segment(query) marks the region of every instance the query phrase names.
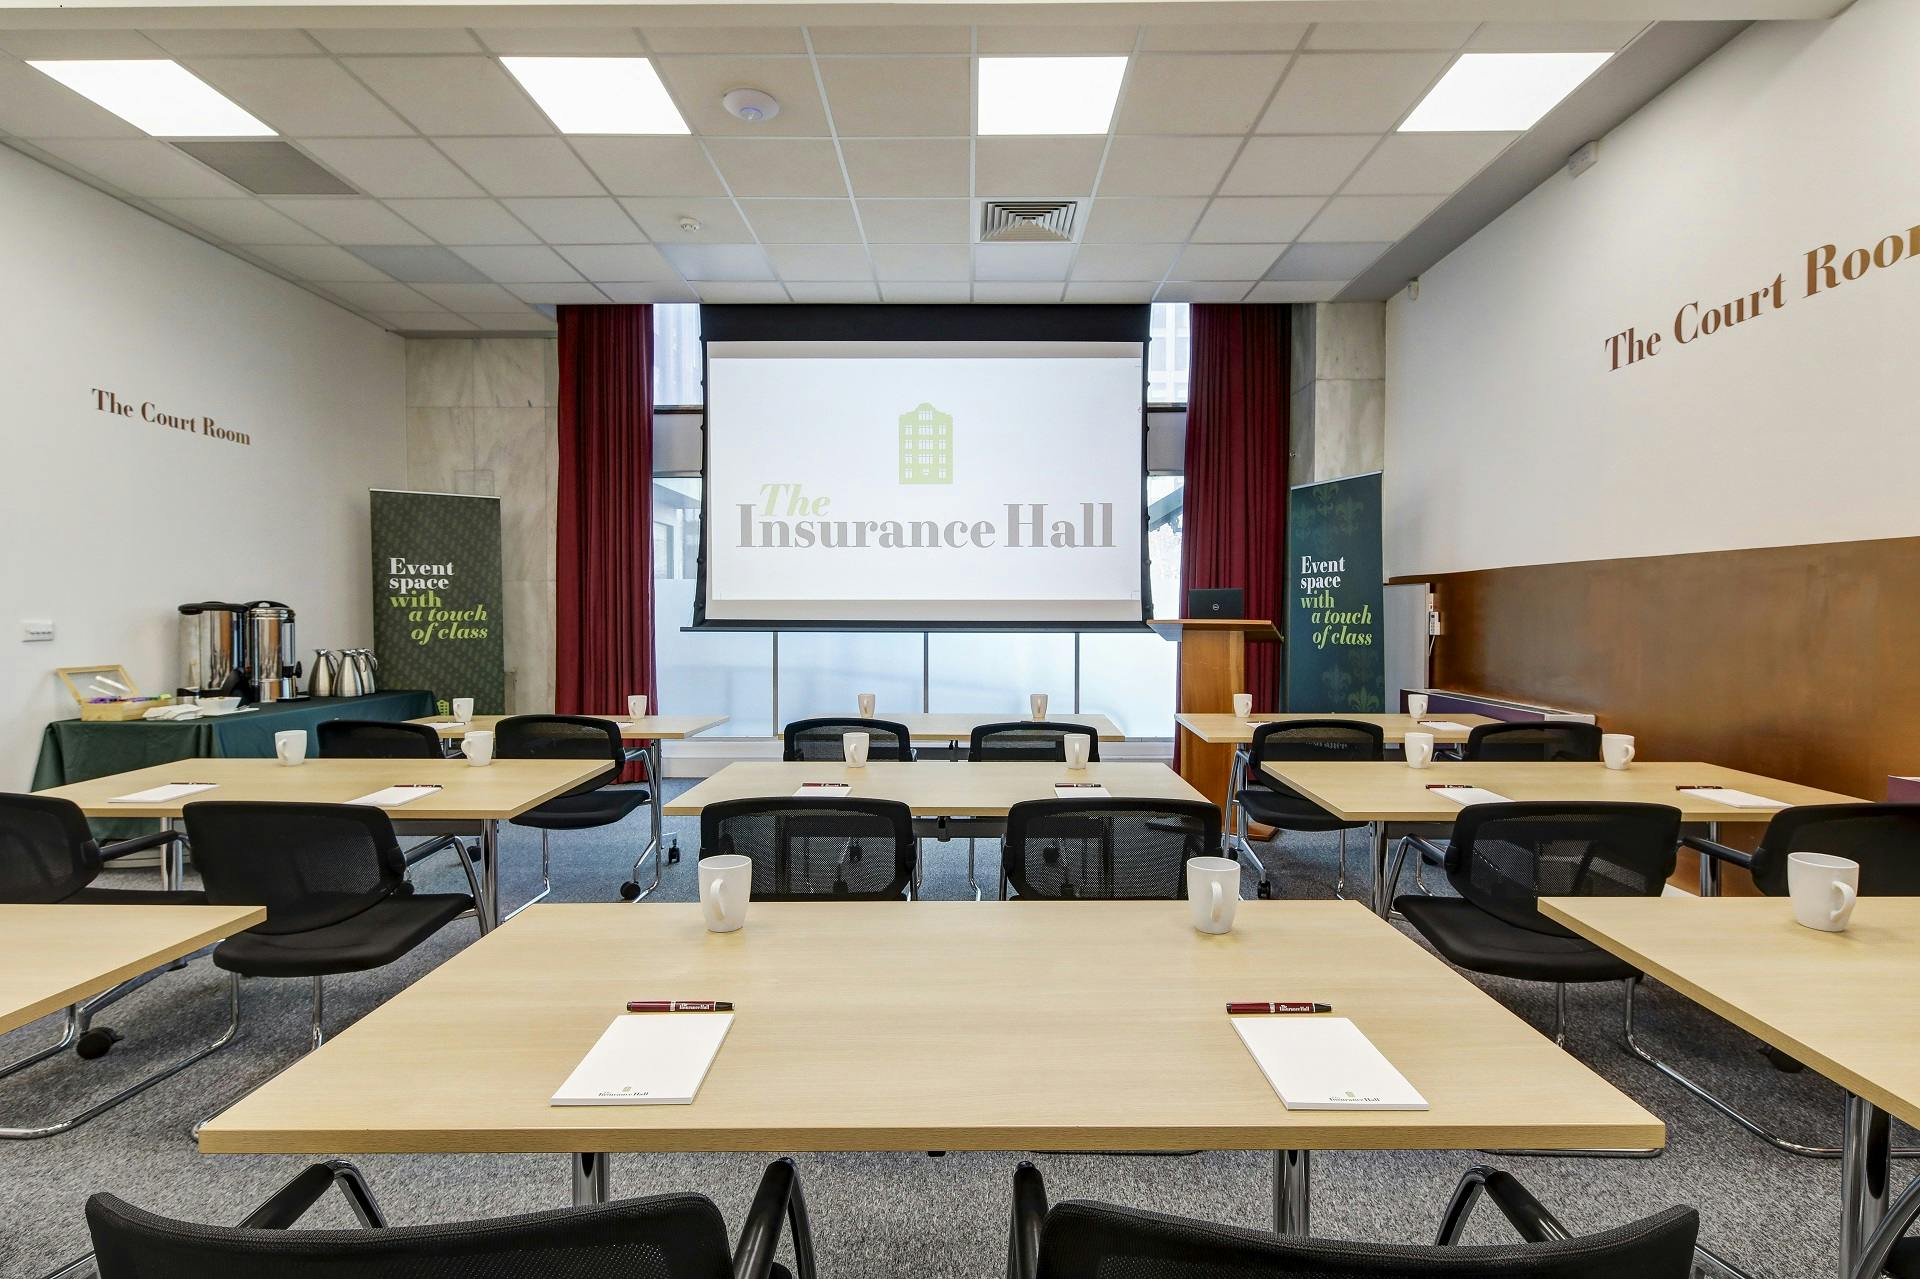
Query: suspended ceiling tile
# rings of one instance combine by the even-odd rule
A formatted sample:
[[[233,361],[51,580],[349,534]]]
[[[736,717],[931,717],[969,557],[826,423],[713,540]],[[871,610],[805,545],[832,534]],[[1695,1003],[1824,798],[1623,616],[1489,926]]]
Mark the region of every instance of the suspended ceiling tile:
[[[841,172],[838,152],[831,140],[775,138],[716,138],[707,143],[713,162],[735,197],[795,197],[846,196],[847,183]]]
[[[1449,194],[1461,187],[1521,135],[1516,133],[1396,133],[1387,136],[1343,189],[1343,194]]]
[[[153,202],[155,206],[200,228],[222,241],[237,245],[318,245],[323,242],[320,236],[258,200],[250,198],[159,199]]]
[[[573,245],[560,247],[556,250],[582,274],[595,283],[656,281],[676,278],[676,272],[655,246],[644,244],[624,244],[620,245]]]
[[[472,246],[456,248],[455,252],[493,281],[507,285],[534,282],[574,281],[580,277],[552,248],[538,245],[523,246]]]
[[[860,238],[851,201],[842,200],[742,200],[740,205],[757,237],[763,242],[842,243],[856,241]]]
[[[1329,195],[1339,190],[1379,140],[1378,135],[1305,135],[1250,138],[1221,188],[1222,195]]]
[[[1397,52],[1393,53],[1303,53],[1297,58],[1258,126],[1262,133],[1383,133],[1393,128],[1442,72],[1452,55],[1439,52]]]
[[[1084,213],[1086,219],[1082,239],[1086,242],[1145,243],[1173,243],[1187,240],[1207,203],[1204,198],[1131,198],[1103,196],[1095,199]]]
[[[1141,245],[1083,244],[1072,265],[1072,278],[1076,281],[1123,281],[1158,280],[1166,274],[1183,247],[1177,244]]]
[[[865,247],[859,244],[777,244],[766,246],[766,256],[784,281],[846,281],[871,277],[872,269]]]
[[[1121,134],[1237,134],[1250,129],[1287,65],[1287,57],[1274,54],[1155,54],[1132,58],[1123,90],[1116,131]]]
[[[1305,197],[1226,197],[1213,200],[1193,231],[1192,240],[1197,243],[1279,243],[1293,240],[1326,202],[1321,196]]]
[[[1333,198],[1298,239],[1309,242],[1391,241],[1403,238],[1441,203],[1442,196],[1341,196]]]
[[[389,208],[438,242],[451,245],[498,245],[535,243],[537,237],[498,203],[490,199],[397,199],[386,202]]]
[[[972,204],[965,200],[883,199],[858,201],[858,209],[866,239],[870,244],[891,243],[967,243],[971,240]]]
[[[735,245],[661,245],[661,251],[685,279],[692,281],[770,281],[776,277],[764,251],[757,245],[739,244]]]
[[[364,193],[383,198],[481,197],[485,193],[455,164],[425,140],[414,138],[332,138],[302,140],[301,147]]]
[[[335,243],[346,244],[417,244],[430,242],[427,237],[377,201],[354,197],[282,197],[268,200],[272,206]]]
[[[971,279],[971,252],[966,244],[870,244],[868,251],[877,275],[884,281],[965,281]]]
[[[986,137],[975,142],[974,195],[994,197],[1017,196],[1040,197],[1091,195],[1107,145],[1106,137]]]
[[[420,131],[431,136],[520,135],[550,135],[554,127],[498,61],[487,56],[467,57],[357,57],[344,59],[347,68]]]
[[[323,57],[295,58],[199,57],[186,62],[189,69],[281,134],[299,138],[390,136],[412,135],[412,128],[334,60]]]
[[[649,238],[662,245],[731,244],[750,242],[754,237],[732,200],[684,198],[680,199],[623,199],[621,203],[635,219]],[[697,229],[688,232],[679,225],[687,217],[699,223]]]
[[[786,57],[747,57],[666,56],[655,58],[655,65],[681,113],[695,133],[705,136],[830,136],[830,132],[809,59]],[[774,96],[782,104],[779,116],[756,123],[740,120],[726,111],[721,101],[729,90],[740,87],[757,88]]]
[[[168,144],[153,140],[47,140],[34,145],[130,195],[144,197],[238,197],[248,192]]]
[[[970,61],[965,58],[893,58],[824,58],[819,65],[831,109],[835,132],[844,137],[962,136],[971,133],[970,96]]]
[[[503,201],[509,211],[547,242],[557,244],[626,244],[640,242],[645,238],[633,220],[615,199],[609,197],[574,197],[570,198],[511,198]]]
[[[1242,144],[1240,136],[1200,137],[1130,136],[1114,138],[1099,179],[1099,194],[1125,196],[1175,196],[1210,195],[1216,190]]]
[[[854,195],[859,196],[937,197],[963,197],[970,194],[971,143],[963,138],[951,139],[846,139],[840,144]]]
[[[679,137],[577,136],[569,139],[574,150],[612,194],[623,196],[722,196],[726,190],[699,140]]]
[[[438,140],[440,147],[489,193],[496,196],[557,197],[604,195],[603,187],[563,140],[558,138],[508,137],[465,138],[451,137]]]

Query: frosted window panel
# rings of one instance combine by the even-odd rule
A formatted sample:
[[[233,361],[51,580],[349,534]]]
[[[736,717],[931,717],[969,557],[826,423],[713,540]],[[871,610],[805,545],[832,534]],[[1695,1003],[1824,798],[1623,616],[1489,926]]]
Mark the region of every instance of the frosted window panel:
[[[654,304],[653,310],[654,352],[654,406],[697,406],[704,403],[701,337],[698,304]]]
[[[1150,334],[1147,375],[1147,402],[1156,405],[1182,405],[1188,402],[1190,351],[1191,347],[1190,306],[1185,303],[1153,303],[1150,310]]]
[[[1082,636],[1081,661],[1081,708],[1084,713],[1109,715],[1128,738],[1171,738],[1175,711],[1178,647],[1152,631],[1087,633]]]
[[[711,713],[728,715],[728,723],[709,731],[707,736],[766,737],[773,733],[771,673],[772,637],[765,632],[682,631],[691,622],[696,583],[692,578],[656,578],[654,624],[660,713],[681,714]]]
[[[933,712],[1004,714],[1009,720],[1028,716],[1029,694],[1042,692],[1049,696],[1049,711],[1073,712],[1073,635],[1062,632],[1002,634],[933,633],[929,636],[930,708]]]
[[[780,668],[779,712],[783,725],[796,719],[835,714],[856,714],[859,693],[875,693],[878,718],[920,712],[922,703],[922,650],[920,633],[791,631],[780,634],[778,657]]]

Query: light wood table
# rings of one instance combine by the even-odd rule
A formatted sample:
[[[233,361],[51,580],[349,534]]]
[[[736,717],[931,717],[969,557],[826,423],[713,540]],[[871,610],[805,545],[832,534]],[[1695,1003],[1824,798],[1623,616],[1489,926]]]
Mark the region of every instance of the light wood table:
[[[64,1033],[58,1042],[7,1065],[0,1074],[10,1074],[56,1055],[72,1044],[83,1028],[82,1003],[265,920],[265,908],[252,906],[0,904],[0,1035],[64,1008],[67,1012]],[[0,1139],[31,1139],[64,1133],[226,1046],[233,1034],[228,1034],[66,1120],[34,1128],[0,1128]]]
[[[1452,823],[1462,807],[1430,789],[1443,783],[1481,786],[1514,801],[1631,802],[1666,804],[1681,810],[1683,821],[1706,824],[1767,822],[1778,809],[1741,809],[1683,794],[1678,787],[1705,785],[1744,790],[1794,805],[1861,802],[1851,797],[1701,762],[1635,762],[1628,770],[1613,770],[1598,762],[1439,762],[1426,770],[1391,762],[1269,762],[1262,766],[1267,773],[1341,819],[1373,824],[1374,905],[1383,916],[1390,907],[1390,887],[1386,881],[1388,823]]]
[[[1249,642],[1280,643],[1282,638],[1272,621],[1261,619],[1151,619],[1147,625],[1156,633],[1179,646],[1177,712],[1223,712],[1231,709],[1233,694],[1247,691],[1246,646]],[[1176,755],[1180,773],[1225,812],[1231,797],[1234,752],[1224,746],[1207,744],[1175,724]],[[1279,670],[1279,649],[1271,649],[1273,669]]]
[[[697,906],[544,905],[454,957],[208,1124],[199,1135],[204,1152],[573,1153],[577,1199],[601,1198],[611,1152],[1276,1149],[1276,1225],[1304,1232],[1311,1149],[1655,1148],[1665,1141],[1661,1122],[1404,936],[1354,903],[1244,901],[1230,935],[1197,934],[1183,902],[755,903],[741,932],[706,933]],[[1431,1102],[1427,1112],[1287,1111],[1223,1015],[1227,1000],[1305,996],[1329,1002],[1357,1024]],[[547,1100],[630,997],[727,998],[739,1009],[725,1044],[691,1106],[551,1107]]]
[[[1827,933],[1799,926],[1785,898],[1549,898],[1540,903],[1544,913],[1838,1084],[1847,1094],[1842,1149],[1842,1217],[1838,1273],[1851,1277],[1857,1253],[1886,1210],[1890,1188],[1888,1114],[1920,1126],[1920,985],[1920,898],[1862,897],[1846,933]]]
[[[853,797],[904,801],[916,817],[1004,817],[1015,803],[1053,797],[1056,782],[1096,782],[1104,785],[1113,797],[1200,801],[1204,798],[1168,766],[1156,763],[1089,763],[1083,770],[1069,770],[1064,763],[931,761],[872,761],[858,769],[835,761],[733,762],[665,804],[667,815],[698,816],[708,804],[730,800],[790,796],[806,782],[847,782]]]
[[[944,742],[956,747],[968,745],[975,726],[1030,720],[1030,715],[1023,710],[1004,714],[963,712],[953,713],[890,714],[880,709],[874,718],[901,724],[908,729],[911,740],[918,742]],[[1094,729],[1099,741],[1126,741],[1125,733],[1106,715],[1056,714],[1049,712],[1047,722],[1075,724]],[[847,718],[857,717],[854,712],[847,712]]]
[[[606,771],[605,762],[565,760],[499,760],[486,767],[474,768],[462,760],[358,759],[312,759],[291,768],[269,758],[195,758],[89,780],[37,792],[74,801],[88,817],[160,818],[171,827],[180,823],[185,805],[206,801],[342,803],[396,784],[434,784],[442,788],[386,812],[404,832],[478,833],[483,847],[481,922],[488,929],[500,921],[498,825]],[[161,804],[113,804],[113,798],[177,782],[213,782],[216,787]],[[168,887],[178,886],[182,870],[177,842],[163,864],[163,879]]]
[[[1432,714],[1419,719],[1403,713],[1291,713],[1257,714],[1244,719],[1229,713],[1197,713],[1181,712],[1175,717],[1178,724],[1207,744],[1247,745],[1251,743],[1256,727],[1262,724],[1307,720],[1333,719],[1357,721],[1381,726],[1386,745],[1402,745],[1407,732],[1417,729],[1431,733],[1438,744],[1458,744],[1466,742],[1473,727],[1499,722],[1488,717],[1468,714],[1454,715]],[[1436,722],[1462,725],[1457,729],[1435,727]]]
[[[629,881],[622,885],[622,895],[633,901],[643,899],[659,888],[663,855],[662,788],[664,780],[661,743],[666,740],[683,740],[728,722],[725,715],[702,714],[654,715],[639,717],[609,715],[600,717],[615,722],[624,741],[643,743],[650,798],[650,839],[635,859]],[[494,731],[504,715],[478,715],[464,722],[441,716],[422,717],[409,722],[432,726],[444,740],[460,741],[471,731]],[[645,887],[638,882],[642,866],[651,857],[653,861],[653,877]]]

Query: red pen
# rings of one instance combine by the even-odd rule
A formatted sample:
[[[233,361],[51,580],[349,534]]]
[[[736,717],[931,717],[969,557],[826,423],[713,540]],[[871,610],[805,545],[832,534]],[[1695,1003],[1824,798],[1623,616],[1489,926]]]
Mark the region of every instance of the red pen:
[[[1226,1006],[1228,1015],[1328,1013],[1333,1011],[1332,1005],[1319,1002],[1289,1001],[1229,1002]]]
[[[628,1013],[712,1012],[733,1011],[734,1005],[728,1001],[702,1000],[637,1000],[626,1003]]]

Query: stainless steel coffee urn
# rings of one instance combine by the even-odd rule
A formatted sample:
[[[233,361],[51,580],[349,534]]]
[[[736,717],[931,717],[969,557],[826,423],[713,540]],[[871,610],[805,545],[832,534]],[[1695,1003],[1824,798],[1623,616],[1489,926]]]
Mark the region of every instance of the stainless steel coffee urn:
[[[245,617],[247,675],[255,699],[263,703],[287,700],[300,696],[298,681],[302,666],[297,654],[294,610],[279,601],[257,600],[247,606]]]
[[[178,606],[182,680],[177,692],[183,697],[224,696],[240,692],[246,679],[244,618],[248,605],[225,602],[209,601]]]

